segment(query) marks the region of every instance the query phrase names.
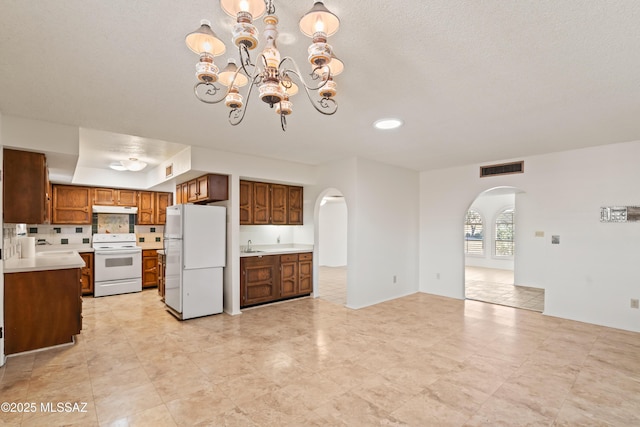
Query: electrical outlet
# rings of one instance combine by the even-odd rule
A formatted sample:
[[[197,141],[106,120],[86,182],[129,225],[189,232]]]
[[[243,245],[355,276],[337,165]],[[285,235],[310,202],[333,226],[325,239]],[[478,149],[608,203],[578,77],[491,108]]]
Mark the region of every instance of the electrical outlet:
[[[438,279],[439,281],[440,277],[440,273],[436,273],[436,279]]]
[[[630,307],[634,309],[639,309],[640,307],[640,303],[639,299],[635,299],[633,297],[630,301]]]
[[[393,282],[394,284],[397,283],[397,278],[395,274],[393,277]]]

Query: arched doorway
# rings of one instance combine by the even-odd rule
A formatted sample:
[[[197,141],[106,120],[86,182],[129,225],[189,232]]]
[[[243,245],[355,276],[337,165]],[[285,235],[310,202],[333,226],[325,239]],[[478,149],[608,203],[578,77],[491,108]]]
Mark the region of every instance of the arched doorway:
[[[517,264],[515,260],[517,249],[517,194],[523,192],[515,187],[496,187],[479,194],[469,207],[465,216],[464,233],[465,281],[465,298],[479,301],[542,312],[544,308],[544,289],[537,288],[516,283],[515,269]]]
[[[345,305],[347,301],[347,206],[343,195],[338,189],[327,189],[318,198],[318,213],[316,222],[318,226],[317,233],[317,285],[314,291],[314,296],[336,304]]]

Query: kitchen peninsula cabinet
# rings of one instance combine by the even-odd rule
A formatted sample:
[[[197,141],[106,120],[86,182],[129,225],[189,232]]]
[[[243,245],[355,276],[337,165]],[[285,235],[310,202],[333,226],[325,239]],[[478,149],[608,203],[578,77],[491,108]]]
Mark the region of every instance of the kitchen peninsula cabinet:
[[[82,295],[89,295],[93,294],[94,288],[94,279],[93,275],[94,267],[94,254],[90,252],[79,253],[85,263],[85,267],[81,268],[81,287]]]
[[[82,307],[80,277],[80,268],[10,273],[4,275],[5,326],[5,354],[11,354],[73,342],[73,336],[79,334],[82,327]]]
[[[91,210],[92,192],[90,187],[59,185],[54,184],[52,187],[52,224],[92,224],[92,214]]]
[[[142,250],[142,288],[147,288],[154,287],[158,286],[158,261],[157,250]]]
[[[295,253],[291,254],[241,257],[241,308],[310,294],[313,290],[312,275],[312,253]]]
[[[240,225],[303,225],[303,187],[240,180]]]
[[[105,188],[93,188],[93,204],[96,205],[119,206],[137,206],[137,191],[135,190]]]
[[[8,149],[3,149],[3,193],[4,205],[3,218],[4,223],[16,223],[43,224],[49,222],[49,212],[50,190],[45,154]]]

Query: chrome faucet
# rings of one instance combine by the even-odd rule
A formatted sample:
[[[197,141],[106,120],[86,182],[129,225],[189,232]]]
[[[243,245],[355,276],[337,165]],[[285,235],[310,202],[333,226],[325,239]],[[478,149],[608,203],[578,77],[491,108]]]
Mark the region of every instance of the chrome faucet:
[[[247,252],[251,252],[252,250],[251,246],[252,242],[249,238],[246,250]]]

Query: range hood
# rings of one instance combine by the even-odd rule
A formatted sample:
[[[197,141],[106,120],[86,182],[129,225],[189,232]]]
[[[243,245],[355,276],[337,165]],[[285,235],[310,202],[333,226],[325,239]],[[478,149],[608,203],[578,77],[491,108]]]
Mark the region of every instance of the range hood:
[[[93,213],[97,213],[120,214],[137,214],[139,208],[135,207],[115,206],[111,206],[93,205],[92,210]]]

